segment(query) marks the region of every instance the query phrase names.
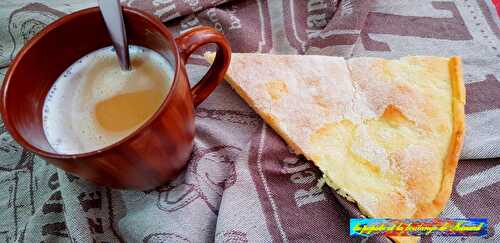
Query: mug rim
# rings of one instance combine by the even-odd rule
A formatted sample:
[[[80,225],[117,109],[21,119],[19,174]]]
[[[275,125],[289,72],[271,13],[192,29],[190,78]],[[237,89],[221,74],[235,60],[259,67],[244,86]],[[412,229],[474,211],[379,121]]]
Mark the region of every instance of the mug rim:
[[[25,139],[12,124],[10,117],[6,112],[7,108],[6,104],[8,91],[12,76],[22,58],[29,53],[30,49],[39,41],[45,37],[48,33],[70,21],[74,20],[80,17],[91,13],[100,12],[98,7],[87,8],[71,13],[60,18],[49,24],[28,41],[19,51],[11,62],[3,82],[1,89],[0,109],[3,119],[4,126],[14,139],[23,147],[41,156],[52,159],[79,159],[93,157],[114,149],[129,141],[143,131],[153,123],[166,108],[171,99],[172,91],[179,80],[178,76],[180,71],[180,57],[177,44],[172,34],[157,17],[143,11],[133,8],[122,6],[124,14],[132,14],[144,19],[150,24],[157,28],[159,32],[172,47],[172,52],[175,59],[175,71],[173,76],[171,85],[166,96],[156,111],[140,126],[131,133],[117,141],[104,147],[84,153],[67,154],[63,154],[55,152],[46,151],[33,145]]]

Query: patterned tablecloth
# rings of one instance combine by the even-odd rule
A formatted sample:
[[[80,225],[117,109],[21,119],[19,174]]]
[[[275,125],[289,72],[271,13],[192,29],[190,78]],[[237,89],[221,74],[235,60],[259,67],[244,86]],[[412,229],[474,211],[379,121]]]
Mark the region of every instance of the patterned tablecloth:
[[[59,170],[17,145],[1,125],[0,128],[0,242],[54,242],[213,242],[362,241],[348,238],[348,218],[360,215],[356,208],[326,188],[316,188],[319,171],[309,162],[292,154],[284,143],[224,82],[197,110],[195,149],[187,169],[173,182],[150,191],[123,191],[100,187]],[[176,35],[195,25],[210,25],[224,33],[231,42],[234,52],[259,52],[353,56],[373,56],[391,58],[407,55],[459,55],[463,57],[467,94],[467,132],[462,158],[458,167],[451,199],[441,217],[488,217],[490,224],[488,237],[476,241],[500,242],[500,98],[500,19],[495,6],[496,0],[262,0],[221,1],[217,0],[125,0],[122,4],[145,10],[158,16]],[[0,0],[0,67],[6,67],[24,43],[45,26],[65,14],[94,5],[95,1],[73,0]],[[207,69],[200,55],[194,55],[188,68],[194,81]],[[427,237],[424,242],[468,241],[472,239]],[[5,74],[5,68],[0,70],[0,80]],[[388,241],[382,237],[372,241]]]

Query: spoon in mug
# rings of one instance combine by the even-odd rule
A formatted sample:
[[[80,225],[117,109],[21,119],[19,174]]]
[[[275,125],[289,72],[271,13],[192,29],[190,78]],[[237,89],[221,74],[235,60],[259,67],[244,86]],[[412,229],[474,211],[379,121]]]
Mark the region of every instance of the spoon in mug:
[[[130,63],[128,46],[125,28],[121,6],[119,0],[98,0],[99,7],[105,23],[113,43],[114,48],[116,52],[122,70],[130,70]]]

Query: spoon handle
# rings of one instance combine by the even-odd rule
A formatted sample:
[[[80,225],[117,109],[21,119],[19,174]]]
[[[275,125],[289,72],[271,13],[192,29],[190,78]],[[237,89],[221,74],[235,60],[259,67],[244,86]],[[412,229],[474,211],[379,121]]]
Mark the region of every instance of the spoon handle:
[[[105,23],[113,43],[114,48],[116,51],[119,61],[122,70],[130,70],[130,63],[128,46],[125,28],[121,6],[119,0],[98,0],[99,7]]]

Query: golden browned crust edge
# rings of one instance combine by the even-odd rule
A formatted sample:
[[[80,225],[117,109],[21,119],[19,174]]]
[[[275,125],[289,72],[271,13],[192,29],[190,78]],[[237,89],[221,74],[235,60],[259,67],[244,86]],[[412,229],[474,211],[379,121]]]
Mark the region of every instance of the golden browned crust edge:
[[[441,213],[450,197],[456,170],[462,147],[464,137],[465,123],[464,115],[465,95],[465,88],[463,80],[461,62],[460,57],[455,56],[450,58],[449,63],[449,67],[452,89],[452,101],[453,123],[453,129],[450,144],[448,150],[448,154],[443,165],[443,175],[441,187],[436,197],[428,208],[424,208],[421,212],[415,215],[416,218],[435,217]]]
[[[394,242],[399,243],[415,243],[420,241],[420,237],[410,237],[402,236],[396,237],[392,236],[388,238],[392,239]]]
[[[452,90],[452,98],[453,128],[447,156],[443,164],[443,175],[441,187],[432,203],[419,208],[413,218],[428,218],[437,217],[443,210],[450,197],[456,170],[462,147],[465,127],[464,108],[466,96],[461,64],[461,57],[455,56],[450,58],[449,63],[449,68]],[[421,237],[389,237],[396,242],[418,242]]]

